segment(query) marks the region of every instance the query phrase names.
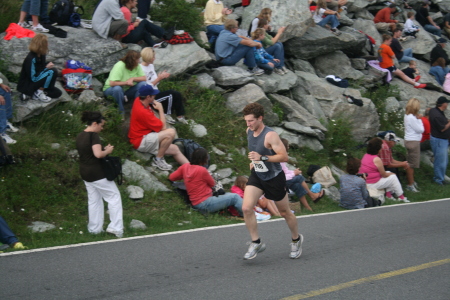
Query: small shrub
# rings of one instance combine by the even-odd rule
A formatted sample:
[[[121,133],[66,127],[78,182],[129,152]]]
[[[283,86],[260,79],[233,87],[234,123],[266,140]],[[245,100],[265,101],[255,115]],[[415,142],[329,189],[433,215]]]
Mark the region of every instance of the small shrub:
[[[352,125],[351,121],[347,118],[338,118],[330,120],[327,127],[328,131],[327,131],[325,140],[324,145],[328,152],[331,157],[347,157],[353,153],[357,144],[354,140],[351,139],[352,135],[351,130]]]

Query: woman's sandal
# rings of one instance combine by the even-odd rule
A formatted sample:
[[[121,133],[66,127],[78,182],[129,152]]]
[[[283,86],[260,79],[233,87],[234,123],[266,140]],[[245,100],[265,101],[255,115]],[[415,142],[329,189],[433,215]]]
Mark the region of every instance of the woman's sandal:
[[[317,203],[324,195],[325,197],[325,190],[322,189],[322,195],[320,196],[314,200],[312,201],[315,203]]]

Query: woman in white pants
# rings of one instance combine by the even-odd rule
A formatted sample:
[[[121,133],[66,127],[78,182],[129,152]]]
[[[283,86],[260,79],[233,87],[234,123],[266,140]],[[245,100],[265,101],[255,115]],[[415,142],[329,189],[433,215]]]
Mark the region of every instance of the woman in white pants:
[[[368,143],[366,154],[362,157],[359,173],[366,173],[366,180],[367,188],[378,189],[386,189],[386,198],[404,202],[410,202],[403,194],[402,188],[397,176],[394,173],[385,171],[382,161],[377,155],[381,150],[383,141],[378,138],[372,138]],[[393,196],[392,193],[396,194],[398,198],[396,200]]]
[[[88,207],[89,217],[88,230],[90,233],[97,234],[103,232],[104,214],[104,207],[102,199],[107,202],[111,221],[106,230],[106,232],[113,234],[119,237],[123,237],[123,217],[121,195],[114,181],[107,180],[102,167],[100,159],[112,153],[114,147],[109,144],[103,148],[101,144],[99,134],[103,129],[105,122],[104,118],[100,112],[94,112],[84,111],[81,119],[83,123],[87,124],[86,129],[77,136],[76,145],[80,158],[80,174],[86,186],[88,197]]]

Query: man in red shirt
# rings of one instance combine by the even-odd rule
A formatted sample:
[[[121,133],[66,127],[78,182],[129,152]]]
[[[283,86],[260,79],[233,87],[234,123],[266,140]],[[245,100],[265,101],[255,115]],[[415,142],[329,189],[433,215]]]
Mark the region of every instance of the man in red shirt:
[[[171,170],[172,166],[165,161],[164,155],[172,155],[177,162],[181,165],[189,162],[176,145],[172,144],[176,134],[175,128],[166,128],[166,122],[163,107],[161,103],[155,101],[155,95],[159,93],[159,90],[155,89],[150,85],[144,85],[139,90],[139,95],[134,102],[131,113],[130,127],[128,135],[130,142],[137,151],[150,153],[156,155],[153,159],[152,165],[157,167],[162,170]],[[159,118],[155,115],[153,109],[159,112]]]
[[[386,31],[390,29],[393,33],[396,28],[398,22],[399,21],[390,19],[391,14],[393,14],[397,11],[396,6],[395,4],[390,4],[388,7],[384,8],[379,11],[378,12],[375,17],[374,20],[375,25],[378,31]]]
[[[402,161],[404,162],[398,161],[393,159],[392,152],[392,148],[394,147],[395,143],[399,141],[399,140],[394,133],[389,132],[385,135],[382,146],[381,150],[378,155],[382,161],[385,168],[387,170],[397,173],[391,169],[403,167],[405,170],[409,168],[409,165],[407,161]]]

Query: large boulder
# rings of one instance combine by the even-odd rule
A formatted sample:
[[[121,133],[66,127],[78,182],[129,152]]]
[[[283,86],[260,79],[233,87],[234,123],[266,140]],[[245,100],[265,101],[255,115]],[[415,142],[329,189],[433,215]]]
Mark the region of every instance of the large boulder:
[[[373,1],[363,0],[349,0],[346,5],[348,7],[348,11],[351,12],[357,12],[361,11],[365,8],[370,4],[372,4]]]
[[[242,110],[247,104],[256,102],[264,106],[265,110],[265,115],[264,119],[266,124],[270,126],[278,124],[279,118],[277,114],[272,111],[272,104],[265,94],[263,90],[258,86],[251,83],[231,93],[225,94],[224,96],[226,99],[226,107],[235,113],[235,114],[242,115]]]
[[[285,42],[285,53],[289,56],[306,60],[323,55],[324,54],[335,52],[335,51],[348,49],[355,53],[360,53],[364,48],[366,41],[365,35],[355,31],[342,31],[341,35],[337,36],[333,34],[328,30],[319,26],[315,26],[309,28],[303,36],[293,38]]]
[[[271,24],[276,29],[283,26],[288,26],[280,39],[281,43],[294,37],[301,37],[313,23],[311,14],[308,2],[303,0],[259,0],[257,1],[252,1],[250,5],[245,8],[242,17],[241,28],[248,29],[253,19],[257,16],[263,8],[269,8],[273,11]]]
[[[215,69],[211,74],[215,81],[217,85],[222,86],[241,86],[254,81],[252,74],[245,70],[239,67],[235,66],[223,66]]]
[[[342,78],[359,79],[365,76],[363,73],[354,69],[351,65],[350,59],[346,55],[340,51],[337,51],[332,53],[327,54],[317,57],[313,60],[313,64],[315,68],[316,72],[319,76],[324,77],[328,75],[334,75],[338,76]]]
[[[420,31],[416,34],[416,38],[413,38],[409,37],[406,41],[401,43],[403,48],[411,48],[413,49],[413,53],[419,55],[428,55],[432,52],[431,51],[436,44],[436,43],[430,34],[426,31],[421,26],[416,20],[414,24],[420,27]]]
[[[296,71],[300,71],[316,74],[314,67],[311,64],[311,63],[306,60],[297,59],[293,58],[288,60],[288,64]]]
[[[281,91],[285,91],[289,90],[296,85],[297,81],[297,77],[294,72],[289,72],[284,75],[279,75],[275,73],[268,75],[265,74],[257,77],[255,81],[256,85],[261,87],[265,93],[275,93]]]
[[[310,113],[317,119],[323,123],[327,124],[327,119],[321,107],[321,106],[315,97],[311,95],[306,95],[302,93],[293,93],[294,100],[296,101]]]
[[[380,34],[376,28],[374,23],[373,21],[373,17],[371,20],[359,18],[355,20],[353,25],[351,26],[354,28],[358,30],[360,30],[375,39],[376,43],[377,46],[381,45],[382,41],[381,35]]]
[[[415,89],[412,85],[407,83],[400,79],[396,78],[392,80],[391,85],[396,85],[399,91],[400,96],[396,99],[400,102],[400,107],[405,107],[408,100],[412,98],[416,98],[420,101],[421,105],[421,112],[427,107],[434,107],[437,100],[440,96],[448,97],[447,95],[438,92],[425,89]]]
[[[125,178],[129,181],[137,182],[141,188],[142,188],[146,191],[171,191],[164,184],[158,181],[159,180],[143,167],[135,162],[126,160],[122,166],[122,171]]]

